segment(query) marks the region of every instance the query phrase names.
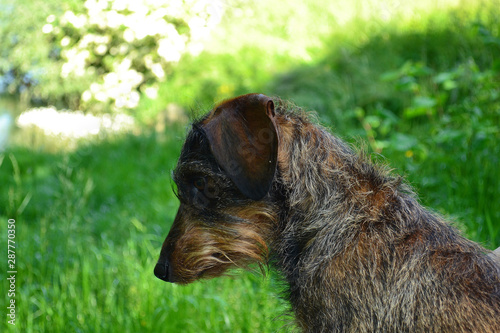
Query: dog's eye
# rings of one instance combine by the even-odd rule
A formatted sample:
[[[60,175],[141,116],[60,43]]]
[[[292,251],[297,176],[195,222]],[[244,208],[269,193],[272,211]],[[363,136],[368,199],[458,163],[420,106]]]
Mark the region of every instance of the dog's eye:
[[[203,191],[205,189],[206,183],[205,179],[201,177],[200,177],[193,179],[193,184],[199,191]]]

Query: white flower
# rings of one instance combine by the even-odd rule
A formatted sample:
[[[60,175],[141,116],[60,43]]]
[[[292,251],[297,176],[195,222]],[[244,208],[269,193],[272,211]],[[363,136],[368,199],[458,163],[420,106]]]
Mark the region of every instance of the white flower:
[[[90,44],[95,43],[96,39],[96,35],[92,34],[87,34],[80,40],[79,45],[79,47],[83,49],[83,48],[87,48]]]
[[[143,81],[143,75],[140,73],[132,69],[128,70],[128,71],[120,73],[122,75],[121,79],[133,86],[136,87]]]
[[[46,34],[51,33],[53,31],[53,27],[52,24],[48,23],[49,24],[45,24],[42,28],[42,32]]]
[[[104,76],[104,81],[105,85],[110,86],[112,86],[118,84],[118,77],[117,73],[113,72],[109,73]]]
[[[86,15],[80,14],[81,15],[76,15],[71,11],[66,11],[63,15],[63,22],[68,22],[74,26],[76,28],[81,28],[85,25],[87,20],[85,16]]]
[[[64,36],[66,37],[63,37],[60,43],[62,47],[68,46],[70,44],[71,40],[68,36]]]
[[[165,73],[161,64],[157,63],[156,63],[151,66],[151,70],[155,76],[159,78],[159,79],[163,79],[165,77]]]
[[[91,10],[96,11],[101,11],[105,10],[108,6],[108,1],[106,0],[88,0],[85,2],[85,6],[90,12]],[[120,0],[119,0],[115,2],[120,2]]]
[[[84,102],[88,102],[92,97],[92,93],[88,90],[85,90],[82,94],[82,96],[81,97]]]
[[[132,43],[133,42],[135,38],[135,34],[133,30],[129,28],[128,28],[124,31],[123,36],[123,37],[128,43]]]
[[[156,99],[158,95],[158,87],[156,86],[150,86],[145,89],[144,92],[148,98],[152,99]]]
[[[130,94],[129,99],[127,105],[128,108],[135,108],[139,104],[140,96],[138,92],[136,91],[132,91]]]
[[[90,90],[93,94],[97,93],[100,89],[100,85],[97,83],[92,83],[90,86]]]
[[[177,34],[177,38],[164,38],[159,41],[158,53],[165,61],[170,62],[177,62],[181,56],[181,52],[185,49],[185,44],[184,40]]]
[[[106,13],[106,19],[108,27],[112,28],[116,28],[118,27],[126,21],[125,16],[120,14],[118,14],[116,10],[112,10]]]
[[[129,48],[128,44],[123,43],[123,44],[120,45],[118,49],[119,54],[126,54],[128,52]]]
[[[69,25],[79,29],[75,36],[65,36],[61,39],[62,57],[67,60],[62,67],[61,76],[66,78],[72,76],[94,75],[99,73],[96,81],[101,83],[93,83],[82,95],[82,101],[96,100],[105,103],[114,102],[116,108],[132,108],[138,106],[140,95],[136,90],[145,83],[145,77],[154,81],[142,91],[150,98],[157,98],[158,90],[154,82],[165,80],[166,74],[163,67],[170,62],[177,62],[186,51],[197,56],[204,48],[203,42],[211,29],[219,22],[223,12],[222,0],[85,0],[86,13],[78,15],[69,10],[64,13],[55,27],[51,25],[57,18],[53,15],[48,15],[46,24],[42,29],[44,33],[50,33]],[[92,68],[91,54],[98,58],[109,53],[112,62],[109,67]],[[180,19],[187,23],[189,30],[180,35],[175,25],[171,23],[173,18]],[[151,37],[157,44],[142,43],[146,37]],[[143,48],[138,52],[131,52],[139,47]],[[99,33],[86,33],[99,30]],[[107,71],[102,73],[102,68]]]
[[[70,63],[65,63],[62,65],[61,72],[61,77],[63,78],[67,78],[71,72],[71,67]]]
[[[124,72],[130,69],[132,63],[131,59],[127,57],[128,58],[123,59],[123,61],[119,64],[118,64],[117,68],[117,72]]]
[[[121,97],[116,98],[115,101],[115,106],[116,108],[121,109],[125,107],[126,106],[126,102],[125,98],[120,96]]]
[[[95,49],[95,53],[99,55],[103,55],[107,52],[107,48],[108,49],[106,45],[102,44],[98,45]]]
[[[108,96],[104,91],[100,91],[95,94],[95,99],[101,102],[105,102],[108,101]]]

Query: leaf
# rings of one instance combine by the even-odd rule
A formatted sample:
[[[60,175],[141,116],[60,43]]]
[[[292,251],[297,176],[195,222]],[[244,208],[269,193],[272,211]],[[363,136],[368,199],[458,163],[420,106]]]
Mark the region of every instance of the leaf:
[[[438,102],[433,98],[428,97],[424,96],[417,96],[412,100],[412,105],[404,110],[404,116],[409,119],[421,116],[435,113],[434,107]]]
[[[453,80],[455,77],[456,76],[455,73],[451,72],[443,72],[441,73],[440,73],[435,76],[434,75],[433,82],[434,82],[439,84],[449,80]]]
[[[453,80],[445,80],[443,84],[443,88],[446,90],[450,90],[454,89],[458,87],[458,84]]]
[[[369,124],[372,128],[377,128],[380,126],[381,122],[381,121],[380,117],[373,115],[369,115],[365,117],[365,122]]]
[[[423,96],[416,96],[412,102],[412,103],[414,107],[427,108],[431,108],[435,106],[436,105],[436,101],[434,98]]]
[[[401,75],[400,71],[391,71],[383,73],[380,77],[380,80],[383,81],[387,82],[394,81],[400,78],[401,76]]]
[[[458,85],[456,81],[455,80],[457,76],[457,72],[442,72],[437,75],[433,78],[433,82],[438,84],[442,84],[443,88],[446,90],[450,90],[455,89]]]
[[[395,132],[391,137],[391,145],[395,150],[400,151],[407,151],[417,146],[419,142],[417,138],[411,135]]]
[[[452,129],[443,129],[437,133],[433,139],[436,143],[442,143],[454,141],[456,139],[462,137],[466,135],[463,131]]]

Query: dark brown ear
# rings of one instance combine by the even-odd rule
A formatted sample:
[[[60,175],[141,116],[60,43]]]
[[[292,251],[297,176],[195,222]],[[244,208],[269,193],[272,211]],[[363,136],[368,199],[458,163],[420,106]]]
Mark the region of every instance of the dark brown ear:
[[[226,101],[215,107],[211,114],[202,122],[202,127],[208,138],[212,152],[219,164],[229,176],[243,194],[254,200],[260,200],[268,193],[275,174],[278,148],[278,138],[274,122],[274,104],[270,97],[260,94],[248,94]]]

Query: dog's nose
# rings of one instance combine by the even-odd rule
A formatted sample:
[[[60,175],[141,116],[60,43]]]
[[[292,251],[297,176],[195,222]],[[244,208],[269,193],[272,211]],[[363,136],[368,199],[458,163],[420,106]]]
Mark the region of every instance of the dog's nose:
[[[169,265],[168,261],[164,262],[158,262],[155,267],[154,269],[154,273],[156,277],[162,280],[169,282]]]

